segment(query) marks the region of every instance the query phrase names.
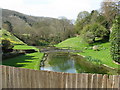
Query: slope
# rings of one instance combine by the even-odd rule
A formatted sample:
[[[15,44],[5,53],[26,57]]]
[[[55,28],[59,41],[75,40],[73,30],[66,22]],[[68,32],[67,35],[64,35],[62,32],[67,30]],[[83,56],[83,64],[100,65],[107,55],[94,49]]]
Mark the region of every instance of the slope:
[[[9,32],[7,30],[3,29],[0,31],[1,34],[2,32],[2,37],[0,37],[0,40],[5,39],[7,39],[11,41],[12,44],[13,42],[14,48],[13,49],[17,50],[21,50],[22,48],[22,50],[26,49],[24,50],[29,49],[34,49],[38,52],[28,54],[22,55],[12,58],[7,59],[2,61],[2,64],[5,65],[18,67],[32,69],[39,70],[40,61],[41,61],[44,54],[39,52],[39,49],[35,48],[37,47],[29,46],[17,38]]]

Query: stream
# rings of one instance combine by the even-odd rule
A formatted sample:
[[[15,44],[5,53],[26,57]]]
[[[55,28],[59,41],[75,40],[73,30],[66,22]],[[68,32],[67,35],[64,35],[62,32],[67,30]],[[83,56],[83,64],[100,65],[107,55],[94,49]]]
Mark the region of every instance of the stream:
[[[51,71],[59,72],[74,73],[90,73],[105,74],[118,74],[118,71],[116,69],[112,69],[103,65],[98,65],[94,64],[89,61],[85,60],[82,56],[74,54],[71,52],[62,51],[58,50],[58,53],[56,50],[55,53],[53,48],[51,53],[50,51],[45,53],[44,52],[44,56],[40,63],[41,63],[40,66],[40,70],[44,70]]]

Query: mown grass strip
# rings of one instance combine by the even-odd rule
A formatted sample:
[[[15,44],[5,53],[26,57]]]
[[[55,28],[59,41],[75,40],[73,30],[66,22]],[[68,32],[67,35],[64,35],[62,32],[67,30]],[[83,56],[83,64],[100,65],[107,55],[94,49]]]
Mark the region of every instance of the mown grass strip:
[[[18,67],[32,69],[39,70],[40,66],[40,61],[41,61],[44,54],[39,52],[35,52],[37,53],[33,53],[20,56],[5,60],[1,63],[4,65],[13,66]]]

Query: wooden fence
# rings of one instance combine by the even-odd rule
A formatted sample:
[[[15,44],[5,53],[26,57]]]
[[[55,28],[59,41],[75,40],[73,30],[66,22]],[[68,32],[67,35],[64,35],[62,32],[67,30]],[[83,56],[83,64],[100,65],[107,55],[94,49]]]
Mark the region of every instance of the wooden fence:
[[[109,75],[93,74],[77,74],[69,73],[55,72],[49,71],[33,70],[21,68],[12,67],[8,66],[0,65],[0,68],[2,68],[2,84],[0,88],[90,88],[88,89],[93,88],[116,88],[116,90],[120,90],[120,75]]]

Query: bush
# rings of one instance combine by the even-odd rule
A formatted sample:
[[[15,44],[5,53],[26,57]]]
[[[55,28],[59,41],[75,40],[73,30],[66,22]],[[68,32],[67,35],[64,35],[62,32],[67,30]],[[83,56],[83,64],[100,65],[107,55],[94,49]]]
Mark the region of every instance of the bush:
[[[86,60],[96,64],[100,64],[98,65],[103,64],[101,60],[93,58],[90,56],[86,56],[85,58]]]
[[[120,16],[118,17],[117,17],[112,27],[112,30],[110,35],[111,49],[111,55],[113,60],[119,63],[120,63],[120,26],[119,19],[120,21]]]
[[[2,42],[2,48],[3,52],[7,52],[14,47],[12,43],[7,39],[3,39]]]
[[[92,32],[86,32],[86,35],[85,33],[83,37],[85,41],[86,42],[89,44],[90,44],[94,43],[94,39],[95,37]]]
[[[94,24],[90,24],[86,25],[83,29],[83,32],[82,32],[84,35],[84,37],[83,37],[85,40],[86,41],[89,43],[91,43],[95,42],[95,38],[98,37],[102,38],[103,39],[106,35],[107,37],[108,31],[105,29],[107,28],[105,28],[101,25],[97,23],[92,23]]]

